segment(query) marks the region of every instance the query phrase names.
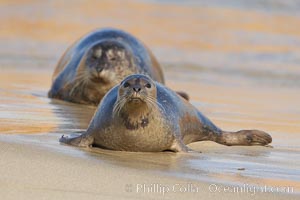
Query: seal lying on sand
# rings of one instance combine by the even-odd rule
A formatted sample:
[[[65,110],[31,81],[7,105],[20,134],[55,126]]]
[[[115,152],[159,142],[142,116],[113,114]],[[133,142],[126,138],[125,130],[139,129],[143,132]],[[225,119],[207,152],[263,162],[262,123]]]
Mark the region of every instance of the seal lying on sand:
[[[61,137],[60,142],[76,146],[83,147],[94,146],[113,150],[130,151],[155,152],[169,150],[176,152],[185,152],[189,150],[186,144],[198,141],[209,140],[226,145],[268,145],[272,140],[271,136],[263,131],[255,130],[243,130],[236,132],[229,132],[223,131],[215,125],[192,105],[187,101],[171,90],[159,83],[144,75],[130,75],[123,80],[120,85],[116,86],[108,92],[101,102],[86,132],[77,137]]]
[[[77,41],[64,53],[57,65],[52,78],[53,80],[52,86],[48,94],[49,98],[55,98],[76,103],[97,105],[106,93],[113,87],[121,82],[126,76],[137,73],[142,74],[146,74],[154,80],[164,84],[164,78],[162,70],[156,59],[148,48],[141,42],[133,36],[123,31],[115,29],[101,29],[90,33]],[[187,93],[179,92],[179,94],[188,99]]]

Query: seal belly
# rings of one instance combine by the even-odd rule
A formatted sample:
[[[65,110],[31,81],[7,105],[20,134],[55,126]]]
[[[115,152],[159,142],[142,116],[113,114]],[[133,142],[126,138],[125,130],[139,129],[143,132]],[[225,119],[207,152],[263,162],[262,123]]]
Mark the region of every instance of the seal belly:
[[[151,152],[164,151],[170,149],[171,145],[175,138],[170,128],[171,126],[167,124],[163,117],[161,117],[159,112],[154,112],[157,114],[149,119],[148,125],[144,127],[141,126],[135,129],[128,128],[126,124],[120,119],[114,119],[114,123],[110,125],[106,128],[102,130],[97,132],[94,143],[95,146],[103,147],[108,149],[124,151]]]

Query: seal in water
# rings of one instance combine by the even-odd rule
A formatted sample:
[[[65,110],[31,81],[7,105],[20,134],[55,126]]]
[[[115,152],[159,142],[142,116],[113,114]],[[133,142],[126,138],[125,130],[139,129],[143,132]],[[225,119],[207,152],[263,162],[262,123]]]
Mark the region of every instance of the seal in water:
[[[59,61],[52,77],[53,83],[48,95],[51,98],[55,98],[76,103],[98,105],[103,96],[113,87],[121,82],[126,76],[137,73],[147,75],[154,80],[164,84],[164,77],[161,67],[152,53],[145,45],[132,35],[123,31],[115,29],[108,28],[106,29],[100,29],[92,32],[75,42],[72,46],[68,48]],[[184,98],[188,99],[187,93],[179,92]]]
[[[225,145],[268,145],[272,140],[271,136],[263,131],[255,130],[243,130],[236,132],[231,132],[223,131],[215,125],[191,104],[176,93],[159,83],[144,75],[137,74],[128,76],[122,81],[120,85],[116,86],[108,92],[101,102],[86,132],[78,136],[72,137],[61,137],[60,142],[76,146],[83,147],[94,146],[113,150],[128,151],[156,152],[169,150],[176,152],[186,152],[190,149],[185,145],[197,141],[210,140]]]

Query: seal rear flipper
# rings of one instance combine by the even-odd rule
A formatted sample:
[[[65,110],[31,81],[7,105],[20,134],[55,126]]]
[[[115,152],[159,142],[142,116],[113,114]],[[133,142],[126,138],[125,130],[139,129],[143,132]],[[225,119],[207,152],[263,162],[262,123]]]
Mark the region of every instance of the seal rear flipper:
[[[250,146],[255,145],[259,145],[264,146],[272,142],[272,138],[268,133],[258,130],[239,130],[241,131],[233,132],[227,132],[223,131],[221,135],[216,138],[216,142],[221,144],[229,146],[238,145]]]
[[[59,140],[60,143],[64,143],[70,145],[80,147],[88,147],[92,145],[94,140],[95,139],[91,136],[84,133],[84,134],[77,136],[69,136],[65,137],[64,134]]]

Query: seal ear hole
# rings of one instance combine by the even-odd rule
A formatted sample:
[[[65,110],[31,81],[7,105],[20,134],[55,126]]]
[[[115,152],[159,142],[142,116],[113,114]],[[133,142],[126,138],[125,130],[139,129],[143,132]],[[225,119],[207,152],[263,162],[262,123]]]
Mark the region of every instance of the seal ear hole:
[[[151,84],[149,83],[148,82],[145,86],[145,87],[150,89],[151,88]]]
[[[131,85],[127,82],[126,82],[123,84],[124,88],[130,87],[128,86]]]

